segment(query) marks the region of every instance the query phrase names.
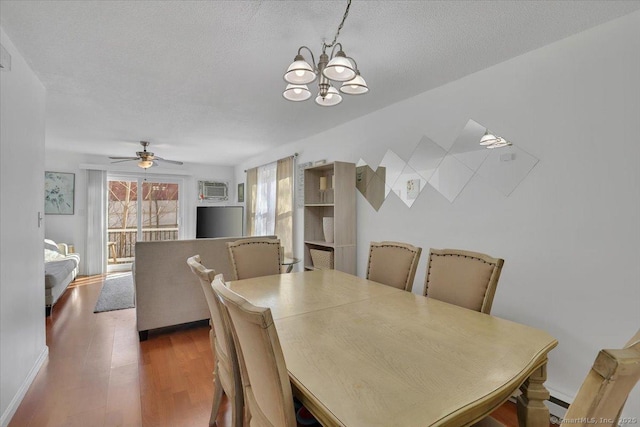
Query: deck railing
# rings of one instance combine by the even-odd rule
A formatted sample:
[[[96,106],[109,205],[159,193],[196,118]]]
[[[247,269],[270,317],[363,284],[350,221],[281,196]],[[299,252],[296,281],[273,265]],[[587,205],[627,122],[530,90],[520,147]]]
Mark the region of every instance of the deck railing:
[[[121,228],[117,229],[107,229],[108,233],[107,240],[114,243],[116,260],[114,263],[114,254],[111,250],[107,254],[109,264],[124,262],[131,262],[135,255],[135,246],[137,239],[137,229],[133,228]],[[147,241],[178,240],[178,227],[176,226],[157,228],[142,228],[142,240]]]

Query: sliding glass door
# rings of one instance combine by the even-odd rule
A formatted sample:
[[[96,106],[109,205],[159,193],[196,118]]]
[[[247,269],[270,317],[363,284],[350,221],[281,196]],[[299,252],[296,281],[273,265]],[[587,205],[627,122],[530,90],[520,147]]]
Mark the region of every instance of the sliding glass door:
[[[142,241],[177,240],[180,236],[180,219],[181,215],[180,194],[181,181],[176,179],[162,178],[134,177],[111,175],[108,177],[107,252],[107,271],[116,271],[129,270],[135,257],[135,242]]]

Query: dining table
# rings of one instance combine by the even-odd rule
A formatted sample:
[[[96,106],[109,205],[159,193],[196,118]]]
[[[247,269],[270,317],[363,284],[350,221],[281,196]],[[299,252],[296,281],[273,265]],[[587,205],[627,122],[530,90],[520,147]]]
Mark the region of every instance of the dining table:
[[[324,426],[367,427],[390,427],[463,426],[472,425],[492,412],[520,390],[516,401],[520,427],[549,427],[549,412],[543,401],[550,396],[545,386],[547,355],[557,344],[557,340],[544,331],[512,321],[481,313],[371,281],[336,270],[326,269],[260,277],[228,282],[230,288],[256,305],[270,308],[283,352],[294,394]]]

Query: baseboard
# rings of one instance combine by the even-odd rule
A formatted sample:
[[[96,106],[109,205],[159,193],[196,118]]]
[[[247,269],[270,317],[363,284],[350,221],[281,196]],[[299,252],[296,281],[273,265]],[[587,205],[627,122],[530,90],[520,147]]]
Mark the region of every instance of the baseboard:
[[[45,346],[39,357],[20,387],[5,411],[0,418],[0,426],[7,427],[12,418],[15,413],[43,364],[47,360],[49,348]]]

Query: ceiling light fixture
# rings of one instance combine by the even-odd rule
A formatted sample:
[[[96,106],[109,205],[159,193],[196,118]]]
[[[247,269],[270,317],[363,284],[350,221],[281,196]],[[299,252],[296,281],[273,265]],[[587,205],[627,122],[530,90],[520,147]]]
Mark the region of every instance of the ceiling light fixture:
[[[147,169],[153,166],[153,160],[143,159],[144,160],[140,160],[137,165],[140,167],[144,169]]]
[[[288,84],[283,94],[284,99],[296,102],[308,100],[311,96],[311,92],[306,85],[318,79],[319,92],[314,101],[321,106],[333,106],[342,102],[341,92],[345,94],[356,95],[367,93],[369,89],[365,81],[361,76],[355,60],[344,53],[341,43],[336,43],[337,39],[349,12],[351,0],[349,0],[345,12],[333,40],[330,44],[323,42],[322,51],[317,65],[312,51],[306,46],[301,46],[296,56],[284,75],[284,79]],[[312,59],[311,66],[301,53],[304,48],[308,51]],[[340,92],[332,86],[332,82],[342,82]],[[332,48],[330,57],[326,52],[326,48]],[[339,45],[339,51],[335,51]]]
[[[485,133],[482,137],[479,144],[484,147],[488,149],[492,149],[499,148],[512,145],[512,143],[499,136],[494,135],[487,129]]]

